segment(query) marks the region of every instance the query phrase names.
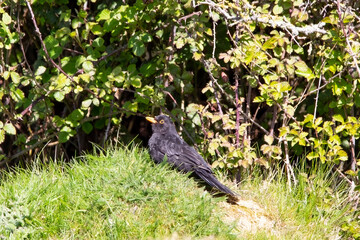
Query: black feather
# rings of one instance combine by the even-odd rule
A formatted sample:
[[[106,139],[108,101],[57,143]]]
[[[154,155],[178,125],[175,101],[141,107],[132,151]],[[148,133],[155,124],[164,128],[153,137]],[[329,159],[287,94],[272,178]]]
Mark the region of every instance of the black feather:
[[[178,134],[175,127],[170,118],[164,115],[160,115],[153,119],[152,130],[153,128],[153,133],[149,141],[150,154],[156,163],[161,163],[166,155],[168,162],[174,167],[182,172],[191,173],[205,182],[210,186],[224,193],[234,197],[237,195],[217,180],[210,166],[200,155],[196,150],[188,145]]]

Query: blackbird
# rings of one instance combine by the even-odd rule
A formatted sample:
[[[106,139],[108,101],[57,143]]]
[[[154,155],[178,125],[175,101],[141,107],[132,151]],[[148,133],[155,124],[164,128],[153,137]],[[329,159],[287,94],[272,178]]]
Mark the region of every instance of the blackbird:
[[[149,141],[150,155],[157,164],[163,162],[165,155],[169,164],[181,171],[187,173],[189,172],[206,182],[209,186],[213,187],[227,195],[235,197],[237,195],[217,180],[210,166],[200,155],[194,148],[189,146],[177,133],[175,126],[168,116],[164,115],[159,115],[154,118],[150,117],[146,117],[146,120],[152,123],[152,127],[153,133]]]

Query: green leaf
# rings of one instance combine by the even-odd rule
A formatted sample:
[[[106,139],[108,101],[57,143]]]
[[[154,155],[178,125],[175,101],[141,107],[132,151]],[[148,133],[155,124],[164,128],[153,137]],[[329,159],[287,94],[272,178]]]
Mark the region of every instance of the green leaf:
[[[143,42],[139,41],[135,41],[134,44],[133,48],[132,49],[135,56],[141,56],[145,53],[146,49],[146,48]]]
[[[75,133],[70,127],[66,126],[64,126],[61,130],[58,135],[59,141],[60,143],[64,143],[68,141]]]
[[[281,14],[283,11],[283,7],[278,5],[275,5],[273,9],[273,13],[277,15]]]
[[[9,25],[10,24],[12,19],[11,19],[10,15],[6,12],[4,12],[2,16],[2,20],[5,25]]]
[[[73,29],[76,29],[80,27],[83,22],[81,19],[76,18],[74,19],[73,19],[71,24]]]
[[[20,75],[16,72],[10,72],[10,75],[13,82],[17,84],[20,83]]]
[[[131,77],[130,79],[130,83],[133,87],[138,88],[142,87],[141,86],[141,77],[137,75],[138,76]]]
[[[72,121],[81,121],[79,120],[83,119],[84,115],[83,111],[79,109],[77,109],[73,111],[68,117],[68,119],[70,119]]]
[[[304,54],[304,50],[301,46],[294,44],[293,47],[294,51],[298,54]]]
[[[103,38],[99,37],[97,38],[96,38],[93,42],[92,46],[96,48],[98,48],[102,46],[103,46],[104,42],[105,42]]]
[[[82,102],[82,106],[80,107],[85,108],[89,108],[92,102],[92,99],[86,99],[88,100],[85,100]]]
[[[101,35],[103,34],[103,30],[101,26],[97,24],[90,24],[91,26],[91,32],[95,35]]]
[[[114,76],[116,76],[122,73],[122,68],[119,64],[119,66],[117,66],[112,70],[111,74]]]
[[[17,102],[18,102],[24,99],[25,95],[23,91],[20,89],[18,88],[14,90],[12,88],[10,94],[10,95],[13,100]]]
[[[47,52],[48,50],[49,56],[53,59],[57,59],[55,58],[59,57],[63,50],[63,48],[59,46],[59,43],[57,39],[56,39],[51,35],[50,35],[45,38],[44,42],[46,46]]]
[[[298,75],[304,77],[308,80],[315,78],[315,77],[312,71],[306,64],[304,61],[299,61],[295,63],[295,67],[298,69],[294,72]]]
[[[86,121],[83,125],[82,123],[82,130],[87,134],[89,134],[93,129],[93,125],[91,123],[87,122]]]
[[[216,22],[220,19],[220,15],[215,11],[211,11],[210,14],[209,14],[213,21]]]
[[[61,132],[63,131],[59,132],[58,136],[59,140],[60,143],[64,143],[68,141],[69,140],[71,136],[70,133],[66,132]]]
[[[343,150],[339,150],[337,153],[337,154],[339,158],[339,160],[343,161],[347,161],[348,160],[348,156],[346,152]]]
[[[13,135],[16,135],[16,130],[12,123],[6,123],[4,126],[4,131],[5,129],[6,133]]]
[[[276,44],[278,40],[278,37],[273,37],[269,39],[263,44],[263,50],[269,49],[273,49],[275,48],[277,44]]]
[[[292,117],[293,115],[294,117],[295,109],[294,107],[290,105],[286,105],[285,107],[284,105],[284,109],[286,113]]]
[[[35,74],[36,76],[43,75],[41,74],[45,73],[46,69],[46,67],[42,66],[40,66],[36,69]]]
[[[254,103],[260,103],[265,101],[265,98],[261,96],[256,96],[253,100]]]
[[[5,139],[5,130],[4,129],[0,129],[0,143],[3,143]]]
[[[346,126],[347,125],[340,125],[336,127],[335,130],[336,133],[339,133],[345,130]]]
[[[58,91],[54,93],[54,97],[58,102],[62,102],[64,98],[64,93],[60,91]]]
[[[100,104],[100,102],[98,98],[94,98],[93,100],[92,98],[92,102],[95,106],[99,106]]]
[[[340,114],[336,114],[333,116],[333,120],[336,121],[337,121],[343,124],[344,123],[344,119]]]
[[[89,72],[93,70],[94,67],[92,62],[90,61],[86,61],[82,63],[82,66],[85,72]]]
[[[180,38],[175,41],[175,45],[177,49],[181,49],[185,44],[185,40],[182,38]]]
[[[98,22],[102,20],[106,20],[110,19],[110,12],[111,14],[110,10],[106,9],[102,10],[96,17],[96,21]]]
[[[133,102],[133,103],[129,101],[127,101],[123,106],[123,108],[133,112],[137,112],[138,107],[138,103],[137,102]]]
[[[152,40],[152,36],[151,35],[147,33],[144,33],[140,35],[140,39],[144,42],[151,42]]]
[[[140,68],[139,70],[141,74],[145,77],[148,77],[154,74],[156,71],[156,69],[157,71],[156,64],[151,62],[149,63],[143,64]]]
[[[130,64],[127,69],[127,71],[131,74],[135,73],[137,70],[136,64]]]
[[[315,152],[310,152],[306,157],[310,160],[314,159],[319,157],[319,154]]]
[[[56,87],[56,89],[61,89],[62,91],[65,86],[69,86],[70,84],[70,79],[68,79],[65,75],[61,73],[62,74],[58,75],[55,81]]]
[[[196,52],[194,52],[193,55],[194,60],[199,61],[202,57],[202,53]]]

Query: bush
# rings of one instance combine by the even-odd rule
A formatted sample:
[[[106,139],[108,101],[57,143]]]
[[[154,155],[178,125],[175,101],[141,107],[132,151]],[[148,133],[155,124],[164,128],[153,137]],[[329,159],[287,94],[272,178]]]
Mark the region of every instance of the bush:
[[[0,139],[2,143],[2,165],[16,159],[27,159],[49,142],[45,151],[50,154],[52,145],[70,155],[85,149],[89,140],[100,143],[107,139],[114,131],[113,126],[122,125],[126,116],[156,114],[161,109],[176,118],[188,130],[195,129],[188,138],[204,147],[204,155],[216,158],[212,165],[231,169],[246,168],[256,162],[268,167],[272,162],[284,159],[290,173],[292,156],[307,154],[307,159],[339,164],[349,160],[349,173],[355,176],[357,170],[356,147],[360,123],[358,116],[360,106],[358,53],[360,48],[357,32],[359,18],[354,10],[358,4],[348,6],[320,3],[307,4],[302,1],[270,1],[266,3],[220,3],[209,0],[204,2],[182,1],[132,1],[78,2],[48,1],[5,1],[1,3],[1,67],[2,73]],[[261,157],[254,152],[254,141],[258,144],[262,152]]]

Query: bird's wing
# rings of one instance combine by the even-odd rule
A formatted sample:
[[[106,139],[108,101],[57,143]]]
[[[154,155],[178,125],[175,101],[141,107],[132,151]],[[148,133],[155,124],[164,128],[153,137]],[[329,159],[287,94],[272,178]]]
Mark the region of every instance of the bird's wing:
[[[166,155],[169,163],[181,171],[188,172],[192,172],[202,179],[211,186],[216,188],[225,193],[235,196],[235,194],[228,188],[218,181],[214,175],[210,166],[200,155],[195,149],[190,146],[183,140],[177,135],[170,134],[165,136],[156,136],[156,144],[152,144],[154,152],[159,156],[162,156],[162,158]]]
[[[178,169],[187,172],[191,172],[196,170],[194,169],[201,169],[208,172],[212,173],[211,167],[200,155],[195,149],[190,146],[178,136],[174,135],[167,135],[160,139],[157,145],[157,150],[167,156],[167,161]]]

